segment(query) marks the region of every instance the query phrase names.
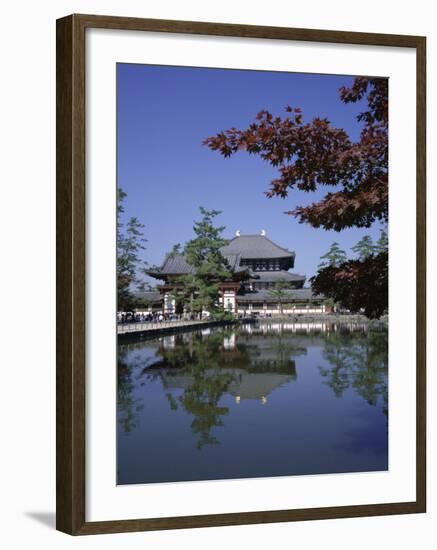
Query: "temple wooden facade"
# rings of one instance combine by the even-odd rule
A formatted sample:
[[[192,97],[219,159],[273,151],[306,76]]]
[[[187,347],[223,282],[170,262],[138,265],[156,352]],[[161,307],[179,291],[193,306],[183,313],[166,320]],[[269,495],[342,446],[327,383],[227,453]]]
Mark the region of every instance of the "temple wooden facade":
[[[269,239],[264,231],[257,235],[242,235],[238,230],[235,235],[221,251],[229,266],[230,277],[227,281],[219,283],[220,301],[225,309],[235,314],[268,316],[283,313],[319,313],[325,311],[323,296],[314,296],[310,288],[304,288],[306,277],[289,271],[294,268],[295,253],[278,245]],[[169,254],[159,269],[147,273],[163,283],[156,288],[160,291],[162,311],[166,313],[184,313],[184,304],[176,303],[173,293],[178,284],[178,278],[193,272],[193,268],[182,254]],[[279,281],[286,281],[287,289],[283,291],[280,300],[274,291]],[[155,291],[154,296],[155,305],[159,297]]]

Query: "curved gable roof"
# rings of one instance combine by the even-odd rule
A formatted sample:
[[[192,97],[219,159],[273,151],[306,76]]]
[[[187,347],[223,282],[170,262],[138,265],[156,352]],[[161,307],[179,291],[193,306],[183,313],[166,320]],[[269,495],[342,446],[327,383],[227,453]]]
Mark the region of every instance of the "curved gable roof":
[[[182,254],[168,254],[165,259],[162,265],[159,269],[155,271],[151,270],[147,273],[152,276],[165,275],[185,275],[194,273],[194,267],[188,263],[184,255]],[[247,266],[240,266],[240,255],[236,254],[230,254],[222,253],[229,265],[231,272],[249,272]]]
[[[184,255],[180,254],[169,254],[165,259],[160,271],[161,274],[189,274],[194,272],[194,268],[187,262]]]
[[[223,255],[239,255],[243,259],[252,259],[263,258],[268,259],[293,258],[295,257],[295,253],[279,246],[265,236],[261,235],[243,235],[235,237],[225,246],[220,249]]]

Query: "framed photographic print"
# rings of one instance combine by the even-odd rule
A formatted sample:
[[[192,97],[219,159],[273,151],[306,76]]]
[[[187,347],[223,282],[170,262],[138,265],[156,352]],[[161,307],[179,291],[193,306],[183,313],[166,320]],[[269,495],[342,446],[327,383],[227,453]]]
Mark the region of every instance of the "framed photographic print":
[[[425,37],[82,15],[72,15],[57,21],[57,529],[73,535],[425,512],[426,507],[425,378]]]

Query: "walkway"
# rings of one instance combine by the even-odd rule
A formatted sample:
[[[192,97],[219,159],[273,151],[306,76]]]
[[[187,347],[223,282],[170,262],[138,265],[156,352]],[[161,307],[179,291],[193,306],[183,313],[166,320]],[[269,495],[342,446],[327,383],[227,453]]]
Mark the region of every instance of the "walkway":
[[[143,322],[121,323],[117,324],[117,335],[122,336],[148,334],[163,332],[169,332],[183,330],[189,328],[211,326],[217,326],[231,323],[228,321],[217,321],[205,319],[206,320],[178,320],[155,322]]]

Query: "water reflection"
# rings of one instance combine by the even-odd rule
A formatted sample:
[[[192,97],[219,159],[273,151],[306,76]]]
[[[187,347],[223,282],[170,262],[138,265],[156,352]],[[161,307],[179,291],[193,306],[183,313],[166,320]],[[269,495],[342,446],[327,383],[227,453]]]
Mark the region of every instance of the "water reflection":
[[[336,405],[320,390],[323,386],[329,388],[334,399],[342,400],[342,408],[347,407],[356,415],[357,403],[353,409],[347,400],[349,393],[387,415],[387,332],[370,332],[363,326],[340,326],[325,324],[272,323],[246,325],[224,329],[198,331],[174,335],[118,346],[118,383],[119,459],[124,457],[121,435],[137,437],[141,429],[150,433],[164,448],[176,444],[165,438],[166,428],[193,461],[188,448],[189,444],[173,426],[171,416],[176,425],[188,417],[192,437],[191,446],[199,451],[216,448],[224,439],[228,447],[235,431],[243,432],[248,445],[258,446],[260,437],[269,438],[280,429],[275,423],[287,421],[293,408],[293,422],[300,422],[301,427],[292,427],[299,437],[307,437],[296,432],[306,427],[308,433],[319,431],[315,414],[337,414]],[[338,426],[328,426],[332,433],[329,445],[343,453],[351,452],[362,444],[370,451],[379,445],[379,454],[387,454],[386,428],[376,434],[373,424],[358,429],[347,427],[340,438]],[[254,405],[265,412],[265,426],[248,425],[244,433],[237,411]],[[148,479],[152,481],[213,478],[194,473],[192,473]],[[319,410],[323,402],[316,398],[312,404],[303,390],[319,394],[326,402],[327,411]],[[325,471],[351,471],[351,467],[338,464]],[[234,475],[231,471],[217,477],[245,477],[236,467]],[[302,382],[302,395],[292,387],[299,388],[299,377],[302,373],[309,379]],[[134,477],[125,471],[125,482],[138,482],[138,475]],[[324,433],[319,442],[312,441],[308,448],[320,446],[328,434]],[[272,475],[267,464],[259,475]],[[289,474],[307,471],[299,465]],[[308,466],[308,472],[319,471],[321,466]],[[250,412],[253,417],[260,418],[261,412]],[[148,398],[147,388],[155,388]],[[362,442],[360,433],[365,434],[366,442]],[[364,469],[376,469],[365,464]],[[159,449],[153,449],[153,453],[159,454]],[[167,411],[163,407],[164,395]],[[290,467],[284,462],[281,468]],[[136,453],[140,443],[135,443]],[[296,455],[296,443],[292,444]]]
[[[387,331],[377,332],[369,332],[359,331],[352,333],[344,331],[325,336],[323,355],[329,365],[324,367],[320,366],[319,370],[326,383],[333,391],[336,397],[341,397],[347,389],[352,388],[370,405],[377,405],[378,399],[382,401],[384,414],[388,416],[388,382],[387,378],[388,364],[388,335]]]
[[[233,395],[237,404],[246,399],[255,399],[266,405],[268,395],[276,388],[291,381],[296,378],[296,367],[292,355],[306,353],[305,348],[297,348],[292,343],[288,343],[280,336],[267,340],[248,338],[245,330],[232,329],[225,331],[191,333],[163,338],[157,352],[157,360],[144,368],[141,374],[147,376],[149,380],[159,378],[165,390],[180,389],[184,392],[177,397],[167,391],[166,395],[170,408],[175,411],[180,407],[193,417],[191,425],[192,432],[198,437],[196,448],[200,449],[207,444],[218,444],[219,440],[210,433],[214,427],[223,426],[224,417],[229,414],[229,407],[219,405],[219,401],[225,393]]]
[[[134,391],[137,386],[138,375],[136,377],[136,371],[138,367],[138,360],[131,355],[131,346],[119,345],[118,350],[117,389],[117,402],[118,422],[122,427],[124,432],[130,432],[136,427],[139,414],[144,407],[142,398],[138,396],[134,397]],[[139,365],[143,366],[141,360]]]

